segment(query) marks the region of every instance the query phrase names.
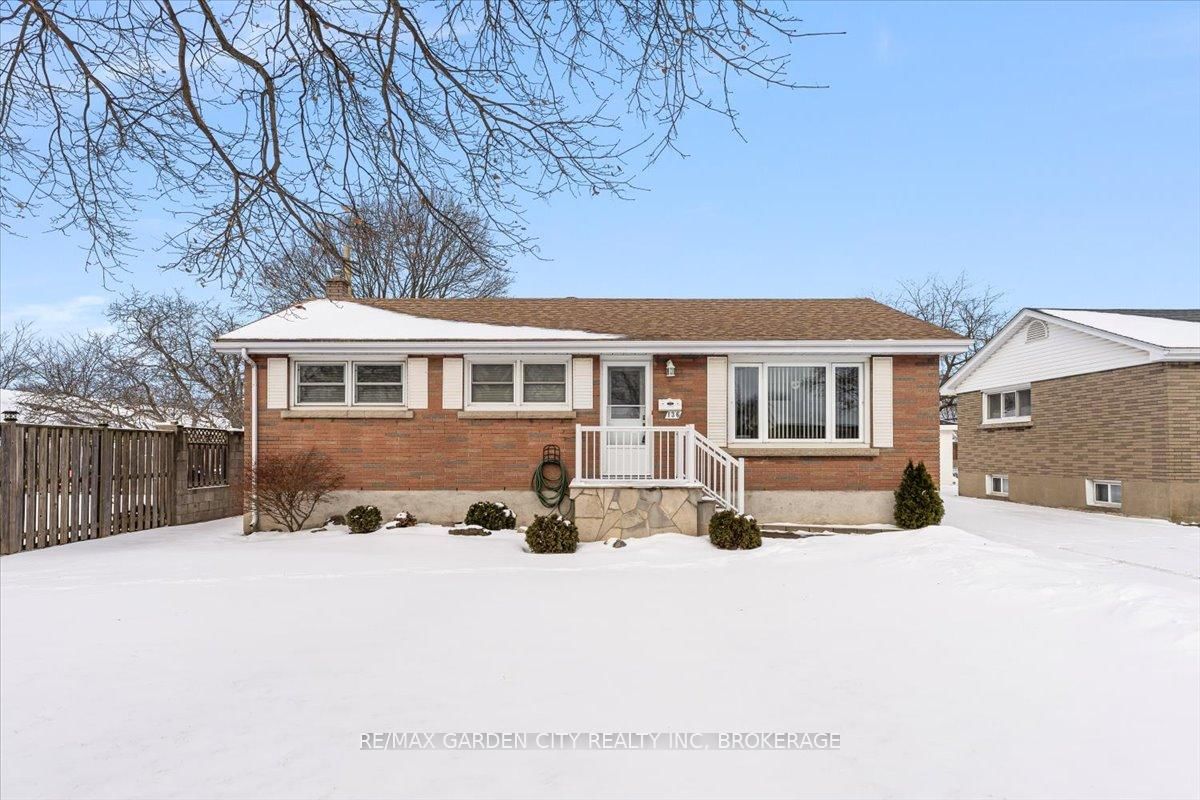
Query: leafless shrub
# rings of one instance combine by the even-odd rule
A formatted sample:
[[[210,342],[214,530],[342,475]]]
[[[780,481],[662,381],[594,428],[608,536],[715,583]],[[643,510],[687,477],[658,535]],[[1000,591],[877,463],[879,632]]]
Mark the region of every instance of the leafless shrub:
[[[320,501],[338,489],[344,481],[344,476],[331,457],[313,448],[296,455],[265,454],[259,457],[252,483],[258,510],[286,526],[288,531],[299,530]]]

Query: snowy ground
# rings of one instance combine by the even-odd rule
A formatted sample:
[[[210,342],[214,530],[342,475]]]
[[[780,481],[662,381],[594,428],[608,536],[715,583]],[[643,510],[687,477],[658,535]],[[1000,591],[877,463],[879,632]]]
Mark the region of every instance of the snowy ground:
[[[947,526],[915,532],[770,541],[753,553],[721,553],[701,539],[660,535],[619,550],[587,544],[575,556],[532,556],[514,533],[460,539],[430,527],[355,536],[338,533],[238,535],[234,520],[136,533],[0,559],[0,794],[4,797],[616,797],[1195,797],[1200,794],[1200,544],[1197,529],[948,497]],[[841,749],[814,752],[468,751],[359,751],[361,733],[372,731],[753,731],[839,732]]]

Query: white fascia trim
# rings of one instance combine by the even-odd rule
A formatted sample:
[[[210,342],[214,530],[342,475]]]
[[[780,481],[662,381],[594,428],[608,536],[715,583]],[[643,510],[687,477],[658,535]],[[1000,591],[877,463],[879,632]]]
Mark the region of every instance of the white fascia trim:
[[[952,377],[940,387],[940,394],[944,396],[953,396],[958,393],[957,387],[997,349],[1003,344],[1021,327],[1021,323],[1031,319],[1037,319],[1115,342],[1148,353],[1150,361],[1165,360],[1174,352],[1146,343],[1042,312],[1036,309],[1026,308],[1017,313],[1011,320]],[[1185,357],[1177,360],[1192,360]]]
[[[961,340],[721,341],[638,341],[632,340],[480,341],[347,341],[277,340],[273,341],[217,340],[212,343],[217,352],[239,352],[244,348],[250,353],[322,354],[381,351],[415,354],[489,355],[506,354],[604,355],[609,354],[763,354],[776,353],[820,355],[868,354],[875,355],[897,355],[914,354],[939,355],[965,352],[970,344]]]

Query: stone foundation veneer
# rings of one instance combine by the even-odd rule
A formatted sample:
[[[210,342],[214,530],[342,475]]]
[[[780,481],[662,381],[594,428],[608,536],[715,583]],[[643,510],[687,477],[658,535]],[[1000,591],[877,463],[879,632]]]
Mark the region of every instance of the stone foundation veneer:
[[[574,520],[579,530],[580,541],[597,541],[609,538],[637,538],[659,533],[680,533],[693,536],[698,534],[698,509],[702,492],[696,488],[588,487],[571,488],[571,498],[574,504]]]

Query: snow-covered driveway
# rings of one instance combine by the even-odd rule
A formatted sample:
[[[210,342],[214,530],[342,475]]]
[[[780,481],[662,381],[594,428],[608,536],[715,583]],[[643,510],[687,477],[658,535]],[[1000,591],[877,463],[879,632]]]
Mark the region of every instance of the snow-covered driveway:
[[[990,540],[1030,548],[1041,555],[1110,569],[1118,580],[1161,580],[1184,587],[1200,579],[1200,527],[1175,525],[1166,521],[1132,518],[1117,515],[1046,508],[994,500],[945,495],[947,515],[943,523],[966,530]]]
[[[1200,788],[1200,582],[1184,576],[1054,551],[1052,544],[1005,544],[1003,525],[979,536],[946,526],[918,532],[769,541],[757,552],[722,553],[701,539],[662,535],[616,550],[594,543],[573,556],[529,556],[515,533],[463,539],[431,527],[354,536],[334,532],[240,536],[233,520],[119,536],[0,559],[0,793],[4,798],[327,797],[1196,797]],[[386,731],[447,732],[831,731],[841,735],[841,749],[821,751],[360,751],[361,734]],[[952,500],[950,522],[967,525],[974,504]],[[1149,536],[1195,535],[1150,524]]]

